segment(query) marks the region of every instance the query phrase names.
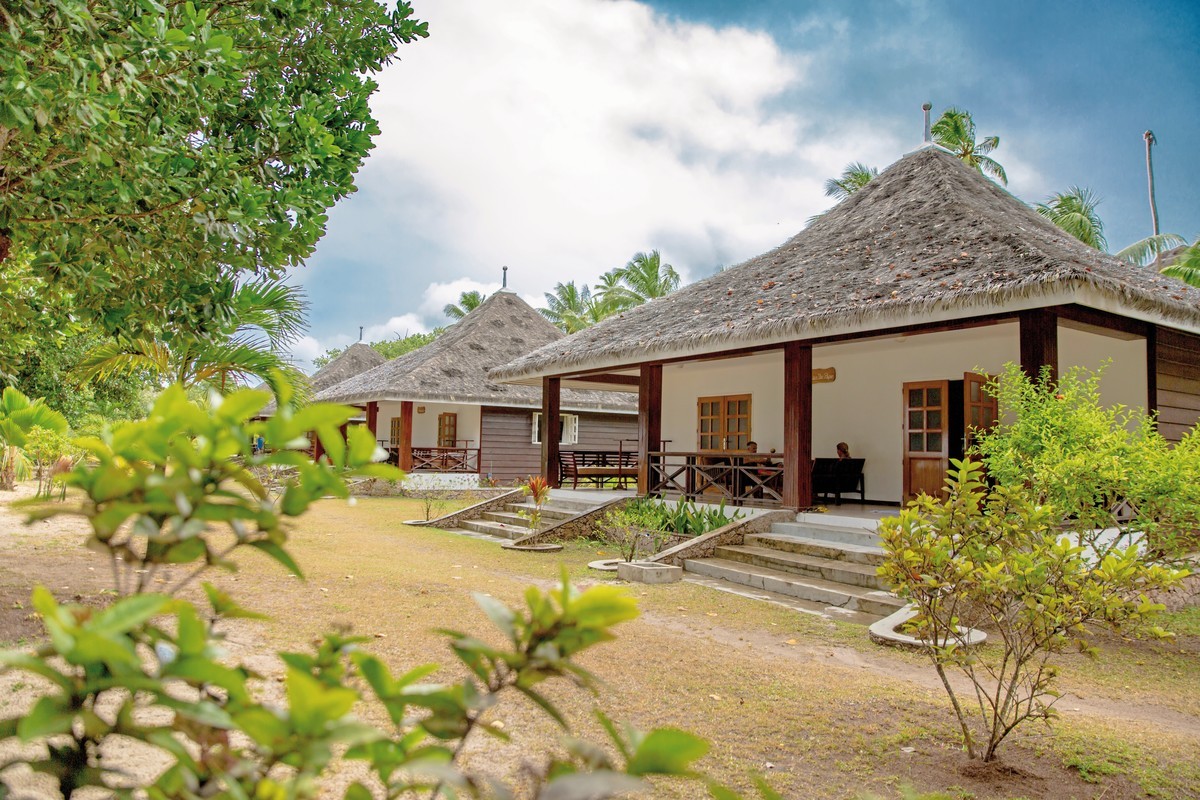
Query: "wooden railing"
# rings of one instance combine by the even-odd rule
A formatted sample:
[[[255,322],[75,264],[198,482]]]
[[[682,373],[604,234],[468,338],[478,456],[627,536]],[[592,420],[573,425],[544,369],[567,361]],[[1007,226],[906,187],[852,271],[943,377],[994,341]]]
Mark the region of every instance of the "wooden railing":
[[[572,488],[578,488],[581,483],[598,488],[612,487],[624,489],[636,483],[638,472],[637,452],[628,451],[565,449],[559,451],[560,479],[565,487],[569,482]]]
[[[422,471],[468,473],[479,473],[479,448],[451,447],[412,447],[411,451],[412,457],[412,471]]]
[[[783,466],[781,454],[751,454],[743,452],[660,452],[649,453],[648,494],[655,496],[680,496],[689,500],[718,502],[722,500],[731,505],[782,505]]]

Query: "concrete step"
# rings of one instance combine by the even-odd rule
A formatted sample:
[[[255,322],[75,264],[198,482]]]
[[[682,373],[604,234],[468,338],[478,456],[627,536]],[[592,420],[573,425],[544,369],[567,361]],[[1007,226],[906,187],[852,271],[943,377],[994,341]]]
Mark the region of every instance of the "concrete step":
[[[460,523],[460,527],[473,532],[486,534],[510,540],[520,538],[527,535],[531,532],[529,527],[513,525],[494,521],[479,519],[481,520],[465,520]]]
[[[879,547],[880,539],[873,526],[869,527],[856,528],[837,525],[827,525],[811,522],[781,522],[772,524],[771,533],[791,537],[843,544],[851,544],[869,547]]]
[[[529,527],[529,522],[528,518],[518,513],[507,511],[486,511],[481,514],[481,519],[508,524],[517,527]]]
[[[774,569],[807,577],[819,578],[834,582],[872,589],[886,589],[876,574],[876,568],[871,565],[788,552],[766,547],[743,545],[718,546],[713,553],[715,557]]]
[[[721,578],[738,584],[838,607],[880,616],[890,615],[903,606],[902,601],[885,591],[833,582],[822,578],[808,577],[768,567],[714,557],[702,559],[689,559],[684,562],[684,569],[689,572],[714,578]]]
[[[542,516],[543,520],[552,520],[557,521],[567,519],[575,516],[582,512],[557,505],[551,505],[547,504],[542,506]],[[529,513],[533,512],[536,508],[534,504],[529,502],[522,503],[509,503],[505,507],[509,512],[518,513],[522,511]]]
[[[768,534],[746,535],[744,544],[748,545],[771,548],[780,551],[876,566],[884,562],[884,550],[880,547],[824,541],[799,537]]]

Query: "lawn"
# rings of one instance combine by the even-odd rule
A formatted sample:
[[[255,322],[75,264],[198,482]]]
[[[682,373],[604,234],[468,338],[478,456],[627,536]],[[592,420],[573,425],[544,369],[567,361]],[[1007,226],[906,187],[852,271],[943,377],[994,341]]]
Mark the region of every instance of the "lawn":
[[[587,654],[583,663],[606,682],[599,698],[565,685],[552,693],[582,734],[594,736],[593,705],[641,729],[668,724],[701,733],[713,743],[702,767],[723,781],[748,791],[753,772],[762,772],[785,797],[898,797],[905,783],[954,798],[1069,798],[1194,797],[1200,782],[1200,687],[1197,683],[1200,630],[1194,610],[1177,615],[1180,637],[1168,644],[1105,640],[1100,662],[1068,658],[1063,682],[1062,719],[1051,729],[1034,727],[1004,746],[1000,768],[972,769],[960,753],[948,704],[932,671],[918,655],[872,646],[861,627],[832,622],[687,582],[665,586],[629,585],[643,610],[640,618],[617,628],[618,639]],[[268,622],[245,622],[230,630],[230,649],[269,676],[283,673],[271,651],[302,648],[333,625],[373,637],[369,648],[399,670],[426,662],[451,663],[441,626],[491,635],[486,617],[473,604],[472,593],[483,592],[517,605],[527,585],[552,586],[563,570],[580,586],[612,579],[585,566],[605,553],[604,546],[576,544],[555,555],[506,552],[494,543],[397,522],[421,516],[416,501],[372,497],[353,504],[323,500],[293,533],[292,552],[307,574],[303,581],[263,558],[244,556],[240,572],[214,577],[243,604],[272,615]],[[82,548],[80,532],[41,525],[41,530],[0,526],[0,587],[6,607],[34,581],[46,582],[57,594],[90,599],[103,585],[103,559]],[[515,742],[500,748],[479,741],[469,757],[500,772],[511,772],[558,741],[555,728],[522,702],[495,710]],[[696,785],[659,783],[655,798],[697,798]],[[461,675],[449,665],[436,676],[449,681]],[[350,767],[332,778],[335,787],[349,781]],[[9,619],[29,617],[9,609]]]

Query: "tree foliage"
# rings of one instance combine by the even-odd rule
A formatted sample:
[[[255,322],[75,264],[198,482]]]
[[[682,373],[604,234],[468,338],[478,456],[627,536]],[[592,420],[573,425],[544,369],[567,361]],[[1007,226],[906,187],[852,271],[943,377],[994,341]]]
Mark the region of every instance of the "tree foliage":
[[[945,110],[932,126],[931,133],[935,142],[948,150],[969,166],[988,176],[994,178],[1003,185],[1007,185],[1007,176],[1003,167],[989,155],[999,147],[999,137],[992,136],[977,140],[976,127],[971,113],[963,109],[952,107]]]
[[[1200,238],[1196,242],[1182,250],[1171,263],[1161,270],[1162,274],[1177,278],[1193,286],[1200,286]]]
[[[553,292],[544,293],[548,308],[539,310],[545,317],[568,334],[588,327],[604,319],[675,291],[680,286],[681,278],[672,265],[663,263],[657,250],[636,253],[624,266],[606,272],[594,287],[579,286],[573,281],[556,284]]]
[[[0,445],[3,449],[0,471],[0,490],[10,491],[14,489],[18,470],[22,457],[20,451],[27,443],[27,436],[36,429],[43,429],[64,435],[68,427],[65,417],[45,404],[41,398],[31,399],[13,387],[6,387],[0,395]]]
[[[970,757],[992,762],[1005,738],[1026,721],[1054,719],[1056,656],[1072,646],[1091,654],[1088,625],[1101,624],[1116,630],[1169,635],[1149,623],[1163,607],[1146,599],[1147,592],[1169,587],[1186,573],[1148,562],[1134,545],[1108,547],[1102,555],[1062,530],[1063,508],[1039,502],[1023,485],[1000,482],[990,491],[983,482],[981,464],[956,460],[947,481],[947,499],[921,495],[896,517],[883,520],[879,528],[887,558],[878,571],[916,613],[909,626],[925,647],[950,698]],[[961,693],[950,680],[946,668],[957,668],[970,680],[970,693]],[[970,645],[971,629],[985,629],[998,643],[980,648]]]
[[[458,304],[448,304],[443,308],[443,312],[446,316],[455,321],[461,320],[469,313],[480,306],[486,299],[484,294],[476,290],[461,292]]]
[[[235,554],[258,550],[298,576],[302,572],[287,550],[289,524],[323,496],[347,497],[346,474],[399,479],[400,471],[374,461],[383,455],[366,427],[356,426],[339,435],[353,409],[317,403],[296,408],[285,390],[273,417],[251,423],[271,395],[243,389],[200,406],[176,385],[162,394],[146,419],[117,426],[102,437],[81,442],[91,456],[64,477],[82,499],[78,505],[39,509],[35,517],[80,516],[91,526],[90,548],[108,555],[119,600],[106,609],[59,604],[45,587],[34,589],[33,604],[46,626],[49,639],[34,650],[0,650],[0,667],[44,678],[47,687],[29,712],[0,719],[0,739],[42,745],[27,765],[52,777],[64,799],[94,788],[110,794],[181,800],[200,797],[313,798],[341,760],[362,761],[377,782],[374,791],[358,780],[343,795],[350,799],[415,797],[607,799],[646,789],[648,775],[696,778],[695,763],[709,748],[703,739],[671,727],[642,732],[597,715],[608,740],[605,747],[575,738],[547,685],[561,680],[595,691],[596,681],[576,657],[613,637],[611,627],[637,615],[635,599],[614,585],[577,590],[565,580],[552,590],[527,589],[524,609],[513,609],[482,593],[475,599],[501,633],[499,644],[459,631],[443,631],[467,677],[450,684],[427,683],[437,664],[420,665],[400,674],[362,648],[364,637],[328,633],[307,652],[283,652],[285,701],[281,707],[266,705],[254,695],[252,670],[225,657],[220,645],[230,620],[259,616],[219,588],[206,582],[207,609],[180,598],[178,593],[207,568],[233,569]],[[557,723],[565,734],[558,747],[530,763],[515,786],[461,761],[465,746],[482,736],[506,742],[511,734],[489,716],[498,703],[512,696],[525,697]],[[104,757],[116,744],[133,742],[162,754],[164,769],[138,786]],[[260,466],[290,468],[294,477],[279,495],[270,495],[253,475]],[[316,430],[327,456],[315,463],[303,451],[308,430]],[[261,432],[275,446],[267,453],[256,452],[250,442]],[[365,724],[368,707],[383,709],[383,725]],[[738,800],[731,790],[713,783],[712,796]],[[186,574],[172,583],[162,579],[168,567]],[[761,783],[760,796],[773,800],[779,796]]]
[[[1035,504],[1052,506],[1063,516],[1065,529],[1101,558],[1110,550],[1140,542],[1152,553],[1176,556],[1194,549],[1200,542],[1200,438],[1191,432],[1174,448],[1157,431],[1154,419],[1139,409],[1104,405],[1099,393],[1103,370],[1094,371],[1081,367],[1069,368],[1055,382],[1045,370],[1035,381],[1027,377],[1016,365],[1008,364],[1000,377],[987,388],[998,398],[1002,420],[991,430],[977,434],[974,453],[986,464],[989,476],[1001,485],[1024,487]]]
[[[826,196],[832,197],[839,201],[847,198],[865,186],[874,178],[878,176],[879,172],[877,168],[867,166],[860,162],[852,162],[846,166],[839,177],[826,179],[824,186],[824,192]]]
[[[1069,234],[1085,244],[1102,251],[1107,250],[1107,242],[1104,233],[1104,225],[1096,210],[1101,199],[1089,189],[1076,186],[1072,186],[1065,192],[1052,195],[1046,202],[1036,204],[1035,209],[1040,215],[1048,219]]]
[[[399,45],[428,34],[405,2],[390,10],[371,0],[161,4],[153,0],[117,0],[99,5],[81,0],[21,0],[0,6],[0,222],[0,263],[13,251],[27,257],[34,276],[70,294],[76,312],[93,316],[107,332],[142,336],[145,324],[169,319],[180,330],[202,329],[225,316],[236,275],[246,272],[273,277],[307,257],[324,231],[328,207],[354,190],[353,178],[379,130],[366,101],[377,85],[367,76],[391,61]]]

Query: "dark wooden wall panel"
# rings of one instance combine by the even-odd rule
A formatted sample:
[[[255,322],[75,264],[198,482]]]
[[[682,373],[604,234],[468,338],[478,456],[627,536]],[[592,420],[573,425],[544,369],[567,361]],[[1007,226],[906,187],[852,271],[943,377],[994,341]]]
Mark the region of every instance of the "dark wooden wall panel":
[[[481,415],[481,471],[485,476],[489,474],[502,485],[509,485],[540,473],[540,446],[532,443],[532,409],[517,409],[484,406]],[[579,416],[579,443],[575,445],[564,445],[563,449],[595,449],[616,450],[619,439],[637,439],[637,416],[581,412]],[[636,442],[624,442],[624,449],[636,450]]]
[[[1157,405],[1159,417],[1159,431],[1168,440],[1177,441],[1200,420],[1200,337],[1182,333],[1159,327],[1157,334],[1156,358],[1157,362]]]

